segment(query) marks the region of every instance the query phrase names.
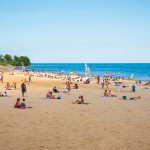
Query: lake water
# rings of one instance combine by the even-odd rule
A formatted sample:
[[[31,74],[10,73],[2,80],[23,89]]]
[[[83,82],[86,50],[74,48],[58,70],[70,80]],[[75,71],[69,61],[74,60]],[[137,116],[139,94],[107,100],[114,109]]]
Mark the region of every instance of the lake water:
[[[130,64],[132,63],[127,64],[119,63],[121,64],[115,63],[111,63],[107,64],[101,63],[90,63],[88,64],[87,64],[90,69],[91,75],[94,76],[101,76],[105,74],[107,72],[111,72],[113,77],[115,77],[119,74],[124,77],[126,78],[130,77],[132,72],[135,78],[136,79],[149,81],[150,79],[150,63],[138,63]],[[60,73],[63,69],[64,73],[65,74],[70,74],[70,72],[74,72],[80,75],[84,75],[85,73],[85,64],[81,63],[43,63],[33,63],[33,64],[27,67],[27,69],[34,69],[35,71],[48,72],[53,72]]]

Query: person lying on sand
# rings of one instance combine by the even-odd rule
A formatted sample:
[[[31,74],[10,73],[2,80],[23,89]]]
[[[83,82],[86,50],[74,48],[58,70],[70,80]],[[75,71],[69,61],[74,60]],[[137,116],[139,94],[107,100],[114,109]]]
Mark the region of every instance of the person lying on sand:
[[[0,92],[0,97],[6,97],[7,96],[7,92],[6,91],[3,93]]]
[[[58,89],[55,87],[53,89],[54,94],[55,93],[59,93]]]
[[[145,82],[144,86],[150,86],[150,81],[146,83]]]
[[[141,96],[136,96],[138,97],[132,97],[128,100],[140,100],[141,98]]]
[[[14,75],[13,71],[12,73],[9,73],[9,75]]]
[[[79,100],[77,100],[74,102],[71,103],[73,104],[84,104],[84,97],[83,96],[79,96]]]

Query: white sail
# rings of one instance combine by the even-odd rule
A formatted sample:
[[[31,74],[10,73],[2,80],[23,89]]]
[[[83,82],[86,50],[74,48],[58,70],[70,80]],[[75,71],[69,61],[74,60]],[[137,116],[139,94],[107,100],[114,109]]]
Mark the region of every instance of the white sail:
[[[25,69],[24,63],[22,61],[22,71],[26,70]]]
[[[85,76],[87,76],[91,77],[90,69],[86,63],[85,64]]]

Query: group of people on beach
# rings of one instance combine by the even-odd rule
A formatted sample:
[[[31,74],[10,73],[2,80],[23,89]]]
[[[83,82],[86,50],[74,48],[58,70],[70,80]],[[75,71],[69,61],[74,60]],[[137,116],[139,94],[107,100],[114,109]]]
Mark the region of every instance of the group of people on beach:
[[[105,90],[104,92],[104,96],[107,97],[118,97],[110,92],[112,91],[110,90]]]
[[[57,86],[54,86],[53,91],[48,91],[46,94],[46,98],[53,99],[61,99],[61,96],[57,96],[57,97],[52,93],[59,93],[60,91],[55,87]],[[71,91],[71,85],[72,83],[70,78],[68,78],[67,82],[66,80],[64,91],[61,92],[66,93],[69,95]],[[77,100],[71,103],[76,104],[84,104],[84,99],[83,95],[80,95],[78,100]],[[79,88],[77,83],[75,83],[73,87],[73,89],[78,89]]]
[[[14,82],[11,84],[8,82],[7,82],[5,87],[7,91],[8,90],[12,90],[12,89],[16,90],[17,88],[17,84],[18,83]]]
[[[53,92],[55,93],[59,93],[55,91],[56,92],[53,91],[52,93],[52,91],[48,91],[46,95],[46,98],[51,99],[61,99],[61,96],[57,96],[57,98],[53,93]]]
[[[63,91],[58,90],[55,85],[52,90],[48,91],[46,94],[46,98],[51,99],[60,99],[63,97],[59,95],[58,96],[54,95],[61,92],[66,93],[67,93],[69,96],[72,89],[79,89],[77,82],[72,86],[72,82],[73,80],[68,76],[65,83],[65,87]],[[99,76],[95,78],[97,82],[96,83],[102,86],[101,87],[103,90],[104,88],[104,97],[117,97],[117,95],[111,93],[113,92],[109,89],[109,86],[112,82],[111,83],[112,79],[111,75],[107,75],[103,77],[101,77]],[[22,80],[21,87],[22,98],[23,97],[24,97],[27,90],[26,85],[26,83],[30,84],[32,81],[32,75],[30,74],[28,74],[28,80]],[[32,108],[27,106],[26,107],[25,98],[19,99],[21,98],[17,98],[16,102],[14,107],[17,108],[22,108],[20,109],[28,108]],[[14,81],[12,85],[8,82],[7,81],[5,88],[7,89],[5,90],[16,89],[17,87],[17,83],[15,82]],[[82,95],[80,95],[78,99],[71,103],[74,104],[83,104],[85,103],[84,96]],[[137,96],[129,98],[129,100],[136,100],[141,99],[141,96]],[[90,84],[91,80],[91,78],[87,78],[87,80],[82,83],[86,84]],[[5,96],[7,96],[7,92],[5,91],[4,93],[0,92],[0,97]],[[0,80],[3,84],[3,75],[0,75]],[[144,86],[150,86],[150,82],[146,82]],[[72,87],[71,89],[71,85]]]
[[[28,106],[27,106],[25,102],[25,98],[22,99],[22,100],[19,98],[18,97],[14,106],[14,108],[24,109],[27,108],[33,108]]]

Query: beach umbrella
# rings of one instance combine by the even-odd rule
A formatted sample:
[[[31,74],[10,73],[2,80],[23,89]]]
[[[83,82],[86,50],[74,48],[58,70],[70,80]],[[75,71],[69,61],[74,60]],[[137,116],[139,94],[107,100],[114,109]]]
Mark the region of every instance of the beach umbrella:
[[[70,75],[76,74],[74,72],[70,72]]]

